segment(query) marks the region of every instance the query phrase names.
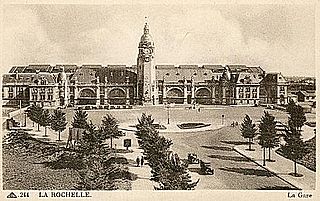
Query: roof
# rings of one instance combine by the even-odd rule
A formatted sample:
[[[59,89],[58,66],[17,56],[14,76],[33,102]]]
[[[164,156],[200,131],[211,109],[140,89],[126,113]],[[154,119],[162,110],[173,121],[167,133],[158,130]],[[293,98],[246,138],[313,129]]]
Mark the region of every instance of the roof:
[[[48,73],[42,73],[40,72],[39,74],[29,73],[11,74],[4,74],[3,77],[3,84],[17,83],[22,84],[26,84],[28,85],[35,84],[36,79],[37,80],[41,80],[45,79],[46,80],[48,84],[52,84],[56,83],[56,79],[55,78],[52,74]]]
[[[247,71],[248,69],[249,68],[245,65],[226,65],[226,67],[229,67],[231,72],[238,72]]]
[[[96,79],[96,70],[91,68],[81,68],[79,69],[73,74],[72,79],[76,79],[78,82],[79,83],[87,83],[85,84],[95,83]]]
[[[283,77],[281,73],[267,73],[263,79],[263,82],[266,83],[287,83],[287,82],[284,76]]]
[[[307,97],[316,97],[315,90],[314,92],[310,91],[300,91],[297,93],[300,93]]]
[[[213,70],[205,68],[203,68],[193,65],[181,65],[177,67],[171,66],[165,65],[167,66],[162,66],[157,68],[156,71],[156,80],[160,80],[164,79],[165,81],[169,81],[173,82],[186,79],[190,80],[192,76],[195,82],[202,82],[208,80],[212,80],[212,78],[218,75],[220,75],[223,73],[217,73]]]
[[[252,67],[248,67],[248,72],[262,74],[266,73],[265,72],[260,66],[254,66]]]
[[[297,97],[297,95],[292,93],[288,93],[288,97]]]
[[[231,76],[235,79],[233,80],[231,81],[234,82],[238,84],[259,84],[261,80],[255,75],[247,72],[242,72],[238,74],[234,74]]]

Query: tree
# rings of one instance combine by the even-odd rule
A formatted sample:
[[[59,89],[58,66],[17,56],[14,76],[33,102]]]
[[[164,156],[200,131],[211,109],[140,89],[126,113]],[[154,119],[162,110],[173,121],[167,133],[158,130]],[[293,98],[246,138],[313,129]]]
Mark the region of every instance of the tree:
[[[41,120],[39,123],[41,126],[45,127],[45,136],[47,136],[47,126],[50,126],[51,122],[51,115],[48,109],[44,109],[41,115],[40,121]]]
[[[86,129],[88,125],[87,119],[88,121],[88,115],[86,111],[84,111],[80,108],[81,109],[76,110],[73,118],[72,127],[75,128],[79,128]]]
[[[55,131],[59,133],[58,140],[59,141],[61,141],[60,136],[61,132],[66,129],[67,122],[66,121],[66,113],[58,109],[55,109],[53,115],[52,114],[51,124],[51,128]]]
[[[139,146],[143,149],[143,153],[148,163],[151,168],[152,177],[151,179],[159,184],[159,187],[155,187],[156,190],[192,190],[197,184],[199,180],[196,182],[191,182],[191,176],[188,174],[187,169],[188,164],[187,164],[180,160],[178,155],[173,153],[170,149],[172,142],[164,137],[159,135],[159,133],[152,124],[154,121],[150,115],[142,114],[142,117],[138,121],[137,130],[136,134],[138,139]]]
[[[259,144],[263,149],[263,165],[265,165],[265,159],[266,161],[265,154],[266,148],[270,149],[269,150],[269,159],[267,160],[271,161],[271,149],[274,148],[279,145],[280,142],[279,137],[277,134],[276,127],[275,117],[271,115],[267,112],[265,110],[264,115],[261,119],[261,122],[259,126],[259,137],[258,135]]]
[[[122,131],[119,131],[118,124],[117,120],[112,116],[113,115],[108,114],[102,119],[102,123],[101,130],[103,131],[105,138],[106,139],[110,138],[111,150],[112,148],[113,142],[113,138],[118,138],[125,135],[124,134]]]
[[[296,105],[295,103],[291,98],[286,108],[286,112],[290,114],[292,114],[294,112]]]
[[[38,131],[40,131],[40,125],[42,120],[43,108],[41,106],[37,105],[31,105],[27,110],[27,115],[30,119],[32,121],[38,124]]]
[[[256,131],[258,130],[255,128],[255,124],[253,124],[251,119],[249,115],[246,114],[245,118],[244,119],[240,129],[241,131],[241,133],[244,138],[248,138],[249,148],[248,150],[252,151],[251,146],[253,139],[257,134]]]
[[[302,107],[299,105],[294,104],[294,106],[289,106],[293,108],[288,111],[290,111],[289,114],[288,123],[289,127],[293,127],[294,128],[298,131],[300,132],[302,127],[306,121],[306,117]]]
[[[307,154],[308,150],[305,144],[301,138],[301,134],[300,133],[295,127],[292,126],[288,128],[290,129],[286,129],[286,134],[284,138],[285,142],[285,144],[281,146],[281,149],[283,153],[287,158],[291,159],[294,163],[294,171],[293,176],[300,176],[300,174],[297,174],[297,160],[302,159],[305,154]]]
[[[77,188],[83,190],[116,190],[115,181],[116,175],[121,175],[121,169],[119,164],[112,162],[112,157],[110,148],[104,143],[105,140],[103,131],[101,129],[97,129],[92,123],[89,123],[79,143],[77,147],[78,153],[80,153],[79,157],[82,159],[85,168],[78,171],[79,175],[80,181]]]

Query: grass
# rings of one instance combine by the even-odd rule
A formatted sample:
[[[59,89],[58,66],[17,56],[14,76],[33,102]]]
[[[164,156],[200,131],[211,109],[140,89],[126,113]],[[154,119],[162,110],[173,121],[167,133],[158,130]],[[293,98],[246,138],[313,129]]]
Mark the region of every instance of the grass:
[[[75,189],[75,184],[79,181],[76,170],[70,169],[52,169],[41,164],[36,164],[43,159],[35,153],[29,152],[21,148],[17,148],[13,149],[7,145],[3,143],[3,189],[6,190],[71,190]]]
[[[76,190],[80,180],[77,170],[82,167],[76,165],[80,161],[73,160],[75,157],[67,157],[68,160],[55,160],[55,158],[60,158],[59,153],[70,155],[73,152],[69,152],[55,145],[37,140],[30,137],[27,137],[22,140],[7,144],[3,143],[3,189],[6,190]],[[118,190],[131,190],[131,182],[127,179],[116,179],[115,184]],[[131,173],[125,171],[123,172],[128,174],[124,176],[130,176]]]

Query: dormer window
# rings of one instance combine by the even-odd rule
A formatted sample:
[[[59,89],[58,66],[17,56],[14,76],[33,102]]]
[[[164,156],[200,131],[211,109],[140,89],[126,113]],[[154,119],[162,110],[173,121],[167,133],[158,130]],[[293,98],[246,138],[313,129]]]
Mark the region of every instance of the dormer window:
[[[207,76],[207,73],[205,71],[204,76]]]
[[[176,75],[180,75],[177,71]]]
[[[165,74],[168,76],[171,74],[167,73]]]

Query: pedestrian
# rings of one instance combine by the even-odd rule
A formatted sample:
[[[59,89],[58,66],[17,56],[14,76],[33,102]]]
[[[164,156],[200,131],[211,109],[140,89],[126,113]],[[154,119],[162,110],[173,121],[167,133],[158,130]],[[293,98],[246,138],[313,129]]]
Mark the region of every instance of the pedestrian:
[[[143,166],[144,162],[144,157],[142,155],[141,160],[141,168]]]
[[[137,167],[139,167],[140,161],[139,155],[136,159]]]
[[[201,110],[199,106],[198,111],[199,113]]]

